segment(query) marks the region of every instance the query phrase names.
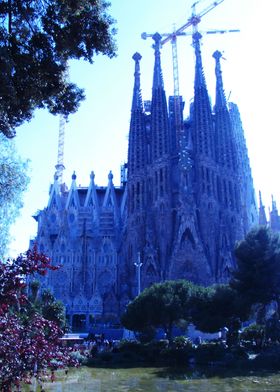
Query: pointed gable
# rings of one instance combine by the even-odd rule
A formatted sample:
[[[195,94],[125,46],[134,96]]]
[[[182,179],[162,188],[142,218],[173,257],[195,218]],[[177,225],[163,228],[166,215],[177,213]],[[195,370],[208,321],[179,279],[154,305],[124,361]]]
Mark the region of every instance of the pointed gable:
[[[75,170],[72,176],[72,183],[69,192],[66,204],[66,209],[73,208],[78,208],[80,207],[80,203],[79,199],[78,192],[76,184],[76,177]]]
[[[58,178],[56,174],[54,177],[54,184],[51,186],[48,204],[47,208],[49,209],[49,210],[53,208],[56,209],[61,209],[61,199],[59,189]]]
[[[84,206],[87,207],[89,207],[96,211],[100,210],[99,209],[98,196],[97,198],[96,186],[94,181],[95,175],[93,171],[92,171],[90,175],[90,182],[87,193]]]
[[[117,200],[116,197],[115,190],[113,182],[113,175],[111,171],[110,171],[108,175],[108,184],[105,195],[103,203],[103,207],[108,208],[112,208],[118,210]]]

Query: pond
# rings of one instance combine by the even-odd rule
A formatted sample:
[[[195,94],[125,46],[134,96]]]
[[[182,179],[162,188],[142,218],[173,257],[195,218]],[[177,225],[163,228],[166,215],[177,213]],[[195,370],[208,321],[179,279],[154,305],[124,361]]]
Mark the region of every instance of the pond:
[[[77,392],[81,391],[86,392],[156,392],[181,392],[181,391],[194,392],[263,392],[267,391],[272,392],[280,392],[280,372],[276,373],[260,373],[249,372],[246,374],[236,371],[233,376],[227,371],[220,370],[216,373],[213,369],[199,370],[197,369],[192,371],[180,369],[152,368],[120,368],[116,369],[92,368],[82,367],[77,369],[71,369],[66,376],[65,371],[60,371],[56,372],[56,380],[53,382],[45,382],[43,386],[44,392]],[[37,385],[37,389],[34,384],[23,389],[25,392],[32,391],[42,391]]]

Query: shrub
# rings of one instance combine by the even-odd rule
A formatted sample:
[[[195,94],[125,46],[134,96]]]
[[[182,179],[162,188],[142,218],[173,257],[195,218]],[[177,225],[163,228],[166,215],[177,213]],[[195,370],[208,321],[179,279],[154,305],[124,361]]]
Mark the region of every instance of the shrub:
[[[241,336],[241,341],[248,342],[251,346],[255,346],[260,347],[262,346],[264,340],[265,332],[264,326],[257,324],[251,324],[251,325],[245,328],[242,332],[240,338]]]
[[[124,352],[137,353],[137,354],[141,353],[143,349],[143,345],[139,342],[135,341],[122,340],[119,345],[119,352],[123,353]]]
[[[79,351],[73,351],[70,353],[70,357],[75,360],[79,362],[81,364],[85,364],[87,360],[86,356],[82,355]]]
[[[211,343],[204,343],[198,346],[195,350],[195,354],[196,362],[199,363],[203,363],[203,364],[215,361],[220,361],[224,359],[227,350],[225,348],[221,343],[215,343],[209,342]]]
[[[176,349],[192,349],[193,346],[191,340],[187,338],[184,336],[176,336],[172,342],[172,347]]]

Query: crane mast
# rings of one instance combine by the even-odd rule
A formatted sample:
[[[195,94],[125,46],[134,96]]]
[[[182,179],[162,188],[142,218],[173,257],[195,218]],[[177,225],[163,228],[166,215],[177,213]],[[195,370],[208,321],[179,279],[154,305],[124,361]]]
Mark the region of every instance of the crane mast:
[[[59,185],[61,186],[63,182],[63,171],[65,170],[64,161],[64,148],[65,132],[65,128],[66,120],[65,116],[61,114],[59,120],[59,126],[58,145],[57,164],[55,165],[56,173],[57,180]]]
[[[63,183],[63,171],[65,170],[64,161],[64,151],[65,129],[67,120],[67,116],[62,114],[60,114],[59,121],[59,127],[58,144],[57,163],[55,166],[56,172],[56,176],[60,189]],[[63,76],[64,81],[67,81],[69,78],[69,73],[68,66],[66,63],[65,70]]]

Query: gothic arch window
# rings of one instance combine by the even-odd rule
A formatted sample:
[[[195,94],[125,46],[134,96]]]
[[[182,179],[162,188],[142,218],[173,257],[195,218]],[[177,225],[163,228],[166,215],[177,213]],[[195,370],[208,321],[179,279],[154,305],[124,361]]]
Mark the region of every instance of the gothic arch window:
[[[231,277],[231,273],[230,269],[228,265],[226,265],[223,272],[223,276],[227,279]]]
[[[105,240],[102,246],[101,251],[99,258],[100,263],[108,267],[108,266],[112,266],[114,258],[114,249],[111,242],[107,240]]]
[[[111,292],[104,295],[104,303],[103,307],[104,313],[108,315],[112,314],[116,314],[117,310],[117,303],[115,295]]]
[[[113,277],[111,273],[107,270],[103,272],[98,276],[98,282],[99,290],[101,294],[109,293],[112,289],[113,285]]]
[[[149,264],[146,270],[145,277],[145,286],[148,287],[150,286],[154,283],[158,281],[158,279],[156,271],[153,265],[151,264]]]
[[[195,241],[192,233],[190,229],[188,227],[184,232],[181,239],[181,248],[184,244],[185,243],[190,243],[192,248],[195,249]]]
[[[154,269],[153,265],[150,264],[147,269],[146,272],[146,276],[149,278],[154,277],[156,274],[155,267]]]

